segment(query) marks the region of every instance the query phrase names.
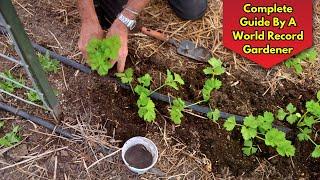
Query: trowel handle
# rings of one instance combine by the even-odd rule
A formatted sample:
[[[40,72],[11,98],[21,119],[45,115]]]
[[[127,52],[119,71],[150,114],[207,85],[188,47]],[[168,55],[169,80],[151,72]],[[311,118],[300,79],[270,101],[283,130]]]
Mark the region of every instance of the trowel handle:
[[[142,33],[146,35],[150,36],[162,41],[167,41],[169,40],[169,36],[168,36],[164,34],[154,30],[148,29],[146,27],[142,27],[141,30]]]

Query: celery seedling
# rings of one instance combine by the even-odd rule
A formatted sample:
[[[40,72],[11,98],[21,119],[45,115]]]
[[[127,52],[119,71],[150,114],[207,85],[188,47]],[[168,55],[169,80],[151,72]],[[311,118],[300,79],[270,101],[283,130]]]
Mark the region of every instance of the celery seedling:
[[[59,62],[50,58],[49,52],[47,51],[45,55],[43,55],[39,53],[38,52],[38,57],[41,65],[45,72],[54,72],[54,73],[58,72],[59,68]]]
[[[207,113],[207,118],[214,122],[218,121],[221,116],[221,114],[220,110],[216,109],[213,111],[212,110]]]
[[[41,102],[41,99],[36,92],[33,91],[29,91],[27,94],[27,99],[32,102]]]
[[[3,81],[0,81],[0,89],[2,89],[10,93],[13,93],[16,89],[20,89],[22,88],[21,86],[10,81],[5,80],[1,80]],[[7,70],[0,74],[3,76],[4,76],[9,79],[19,83],[22,84],[24,84],[24,80],[21,76],[20,79],[16,79],[11,73],[11,72]]]
[[[114,74],[119,78],[120,78],[121,82],[124,84],[129,84],[132,91],[134,92],[133,89],[132,85],[133,77],[133,69],[131,68],[129,68],[125,70],[126,71],[122,73],[118,73]]]
[[[21,141],[22,140],[21,136],[18,135],[18,133],[20,129],[20,127],[18,126],[14,126],[11,132],[7,133],[6,133],[4,137],[0,138],[0,148],[1,146],[4,147],[9,147]]]
[[[121,46],[120,43],[120,37],[116,36],[112,36],[105,39],[100,40],[98,39],[92,39],[89,43],[86,49],[87,49],[88,57],[88,62],[92,69],[97,71],[99,75],[104,76],[108,74],[109,69],[113,68],[112,67],[112,61],[117,59],[118,57],[119,50]]]
[[[215,77],[224,73],[225,71],[226,70],[222,67],[222,63],[219,59],[213,58],[208,61],[210,65],[211,66],[206,68],[202,71],[207,75],[210,75],[211,77],[210,79],[206,80],[205,84],[202,90],[203,99],[208,102],[211,96],[211,92],[214,90],[217,90],[221,88],[222,84],[222,82],[216,78]]]
[[[149,122],[153,122],[155,120],[156,116],[155,109],[155,105],[154,103],[149,96],[150,96],[150,90],[147,88],[149,87],[151,83],[150,83],[152,79],[150,75],[148,74],[147,74],[142,77],[140,77],[138,81],[139,81],[140,85],[137,85],[134,90],[139,96],[137,103],[139,109],[138,113],[140,118],[143,118],[145,121]]]
[[[184,102],[181,98],[176,98],[178,99],[173,100],[173,105],[172,105],[170,113],[171,119],[175,124],[180,125],[181,123],[181,119],[183,116],[182,110],[183,111],[185,107],[185,103]]]
[[[290,68],[294,68],[295,72],[299,75],[303,72],[303,68],[301,64],[303,62],[307,60],[312,63],[317,59],[318,55],[318,53],[316,49],[315,48],[311,48],[302,52],[294,58],[289,59],[289,60],[284,63],[286,67]]]

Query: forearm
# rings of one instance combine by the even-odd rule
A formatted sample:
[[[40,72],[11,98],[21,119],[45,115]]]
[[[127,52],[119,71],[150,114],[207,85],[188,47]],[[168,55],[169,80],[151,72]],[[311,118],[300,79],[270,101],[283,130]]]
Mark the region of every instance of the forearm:
[[[126,6],[125,6],[123,11],[122,12],[125,16],[131,19],[135,19],[137,15],[137,14],[132,13],[131,11],[130,13],[130,10],[138,13],[139,14],[147,5],[150,1],[151,0],[128,0],[128,2]]]
[[[82,23],[94,23],[99,24],[99,22],[95,9],[93,0],[78,0],[78,6],[79,12],[81,19]]]

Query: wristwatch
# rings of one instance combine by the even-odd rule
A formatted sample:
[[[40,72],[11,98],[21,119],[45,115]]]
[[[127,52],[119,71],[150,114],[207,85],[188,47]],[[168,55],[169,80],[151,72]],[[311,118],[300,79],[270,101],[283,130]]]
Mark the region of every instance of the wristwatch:
[[[133,30],[135,28],[136,24],[136,20],[132,20],[126,17],[122,14],[121,13],[118,15],[118,19],[125,25],[130,29],[128,30]]]

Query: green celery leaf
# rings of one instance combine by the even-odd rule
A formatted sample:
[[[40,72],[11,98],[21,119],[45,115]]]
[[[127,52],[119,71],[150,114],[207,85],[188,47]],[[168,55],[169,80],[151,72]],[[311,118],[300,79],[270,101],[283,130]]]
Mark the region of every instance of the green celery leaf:
[[[246,127],[253,128],[257,128],[259,124],[259,123],[253,115],[251,115],[249,116],[244,118],[244,124]]]
[[[265,135],[265,144],[269,146],[274,147],[278,145],[278,143],[282,142],[282,141],[286,140],[285,137],[285,133],[274,128],[272,128],[272,129],[268,131]]]
[[[308,49],[306,53],[307,53],[307,59],[312,62],[313,62],[317,59],[318,55],[318,53],[316,49],[315,48],[312,48]]]
[[[151,85],[152,77],[151,78],[150,74],[145,74],[145,75],[139,78],[138,77],[138,82],[144,86],[145,87],[149,87]]]
[[[142,99],[140,103],[138,101],[139,112],[138,110],[139,117],[143,118],[146,122],[153,122],[155,120],[156,116],[155,109],[155,105],[152,100],[148,97],[140,97],[140,99]],[[142,96],[145,96],[143,93]]]
[[[290,104],[288,104],[286,108],[289,112],[291,114],[295,113],[297,109],[296,108],[291,102]]]
[[[300,132],[297,136],[300,142],[301,141],[305,141],[309,140],[310,136],[309,136],[312,132],[312,130],[308,128],[305,128],[301,131],[303,132]]]
[[[228,118],[225,122],[223,126],[224,126],[224,127],[227,131],[231,131],[235,128],[236,124],[236,120],[235,116],[232,116]]]
[[[99,75],[104,76],[108,74],[109,69],[113,68],[111,62],[116,59],[117,59],[119,51],[121,46],[120,37],[118,36],[112,36],[104,39],[94,39],[90,40],[86,48],[88,56],[88,62],[92,69],[97,71]]]
[[[167,68],[167,77],[165,81],[165,83],[166,85],[171,87],[175,89],[175,90],[179,90],[177,83],[174,81],[174,77],[173,73],[169,70]]]
[[[244,126],[241,128],[241,132],[244,140],[249,140],[255,138],[257,135],[257,129],[252,128],[248,128]]]
[[[143,94],[147,95],[148,97],[150,93],[150,90],[140,85],[137,85],[134,89],[134,90],[137,94],[141,96]]]
[[[272,123],[274,118],[272,113],[271,115],[272,115],[271,117],[270,114],[266,113],[265,112],[265,116],[258,116],[256,120],[258,121],[258,125],[259,125],[258,127],[261,132],[264,132],[270,130],[272,127]]]
[[[313,128],[312,127],[316,122],[313,116],[308,116],[304,118],[303,124],[309,127],[309,128]]]
[[[10,147],[12,145],[5,137],[1,137],[3,138],[0,138],[0,147]]]
[[[137,102],[138,107],[143,107],[147,105],[149,101],[150,98],[146,95],[147,94],[142,93],[139,98]]]
[[[255,147],[253,147],[253,142],[250,140],[246,140],[248,141],[244,141],[244,147],[242,149],[243,153],[247,156],[249,156],[256,153],[257,152],[257,148]]]
[[[222,67],[222,63],[219,59],[213,58],[212,58],[208,61],[209,63],[212,67],[204,70],[204,73],[208,75],[208,74],[212,74],[212,76],[219,75],[223,74],[225,71],[226,70]]]
[[[203,70],[204,74],[209,75],[214,74],[214,69],[211,67],[207,67]]]
[[[299,75],[303,72],[303,69],[301,65],[301,58],[297,57],[298,58],[292,58],[285,62],[286,67],[290,68],[294,68],[296,73]]]
[[[57,73],[59,69],[59,62],[56,60],[51,59],[50,56],[49,52],[47,51],[45,55],[43,55],[39,53],[38,52],[38,57],[39,61],[45,72],[52,72]]]
[[[291,123],[289,124],[294,124],[298,119],[297,115],[296,114],[292,114],[290,115],[286,118],[287,122]]]
[[[211,78],[213,79],[210,79],[206,80],[205,84],[202,90],[202,94],[205,101],[209,101],[209,100],[211,96],[211,92],[214,90],[219,90],[222,85],[221,81],[217,79]]]
[[[311,155],[313,158],[319,158],[320,156],[320,145],[317,145]]]
[[[320,117],[320,106],[319,102],[315,102],[314,100],[310,100],[312,101],[308,101],[306,104],[306,107],[308,111],[309,112],[318,117],[319,119]]]
[[[277,115],[277,119],[281,120],[281,121],[285,119],[285,118],[288,114],[281,108],[280,110],[279,108]]]
[[[291,143],[291,141],[285,140],[283,141],[281,141],[278,145],[276,149],[279,154],[279,155],[284,156],[290,157],[294,156],[295,152],[295,148]]]
[[[41,99],[37,93],[33,91],[29,91],[27,94],[27,99],[32,102],[41,102]]]
[[[184,102],[181,98],[178,98],[173,101],[173,107],[172,105],[170,113],[171,119],[174,123],[178,125],[181,124],[181,119],[183,116],[182,110],[183,111],[185,107],[185,103]]]
[[[248,156],[255,154],[257,152],[257,148],[255,147],[243,147],[242,150],[245,155]]]
[[[174,81],[181,85],[184,85],[185,83],[181,76],[178,74],[174,73]]]
[[[221,117],[221,113],[220,110],[216,109],[213,111],[211,111],[207,113],[207,117],[211,120],[215,122]]]
[[[117,73],[115,74],[119,79],[120,77],[121,82],[125,84],[130,84],[133,80],[133,69],[131,68],[127,68],[129,69],[126,69],[124,73]]]

